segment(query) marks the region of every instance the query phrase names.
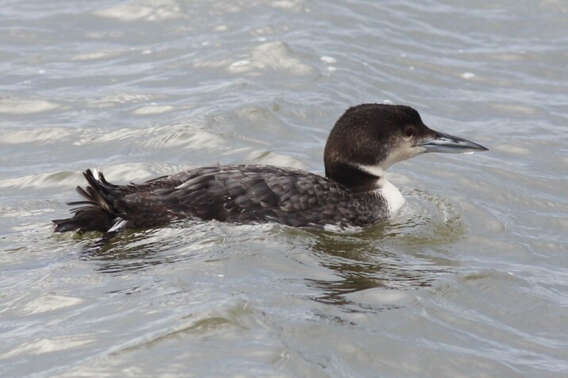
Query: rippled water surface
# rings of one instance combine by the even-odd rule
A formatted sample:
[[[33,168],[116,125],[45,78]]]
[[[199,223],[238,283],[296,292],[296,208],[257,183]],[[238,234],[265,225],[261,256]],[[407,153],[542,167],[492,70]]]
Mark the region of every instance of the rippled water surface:
[[[268,0],[3,1],[0,25],[0,376],[365,376],[406,377],[513,376],[566,377],[568,373],[568,4],[564,1],[350,1]],[[389,222],[355,233],[318,232],[273,225],[240,225],[190,221],[158,229],[124,233],[109,241],[96,234],[53,234],[50,220],[67,215],[66,201],[78,199],[73,187],[84,182],[80,172],[89,167],[102,168],[111,182],[126,183],[212,163],[254,162],[298,167],[322,173],[322,149],[331,126],[348,106],[364,102],[408,103],[419,110],[428,126],[486,144],[491,152],[470,156],[428,154],[392,167],[390,177],[408,199],[401,213]]]

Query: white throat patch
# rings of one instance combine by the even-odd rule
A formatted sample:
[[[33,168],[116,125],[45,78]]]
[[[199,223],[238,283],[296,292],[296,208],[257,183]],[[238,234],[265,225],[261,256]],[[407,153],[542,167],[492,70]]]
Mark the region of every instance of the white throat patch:
[[[358,165],[357,167],[362,171],[374,176],[381,178],[383,178],[385,174],[385,173],[384,169],[380,166],[376,165],[377,166],[367,165]]]

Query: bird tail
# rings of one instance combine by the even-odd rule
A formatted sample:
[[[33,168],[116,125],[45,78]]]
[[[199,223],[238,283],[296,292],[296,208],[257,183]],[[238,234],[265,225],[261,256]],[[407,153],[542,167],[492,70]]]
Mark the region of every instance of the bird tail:
[[[81,186],[77,186],[76,191],[82,196],[84,200],[67,203],[75,208],[70,209],[73,214],[71,218],[51,220],[55,225],[55,232],[80,231],[98,231],[105,232],[114,231],[123,226],[126,222],[121,218],[119,213],[116,211],[117,203],[120,199],[120,187],[110,183],[106,180],[102,173],[88,169],[83,174],[88,183],[84,190]]]

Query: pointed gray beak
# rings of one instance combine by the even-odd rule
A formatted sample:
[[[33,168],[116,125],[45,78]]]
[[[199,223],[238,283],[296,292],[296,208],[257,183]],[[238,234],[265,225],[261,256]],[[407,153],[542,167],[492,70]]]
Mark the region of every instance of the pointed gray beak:
[[[459,153],[464,153],[476,151],[487,151],[487,148],[479,144],[462,138],[439,132],[434,131],[434,135],[427,137],[417,144],[417,145],[425,148],[425,152]]]

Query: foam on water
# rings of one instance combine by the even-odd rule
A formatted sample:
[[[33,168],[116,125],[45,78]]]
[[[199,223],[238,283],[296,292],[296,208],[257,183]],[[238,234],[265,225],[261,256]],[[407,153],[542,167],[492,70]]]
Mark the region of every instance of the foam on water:
[[[184,17],[180,7],[176,1],[172,0],[146,0],[144,1],[131,1],[118,5],[104,9],[95,12],[96,15],[101,17],[117,19],[121,21],[126,21],[130,22],[139,20],[152,21],[162,21]]]
[[[89,101],[88,105],[96,107],[101,108],[116,106],[123,104],[132,103],[145,102],[149,102],[157,98],[157,96],[148,94],[124,93],[117,94],[112,94],[108,95]]]
[[[116,50],[106,50],[102,51],[98,51],[86,53],[78,54],[72,57],[71,60],[83,61],[102,60],[112,58],[121,55],[124,51]]]
[[[17,129],[4,129],[2,133],[0,133],[0,143],[8,145],[27,144],[48,144],[57,142],[57,141],[69,138],[75,134],[72,129],[62,128],[50,128],[44,127],[41,128],[21,130]]]
[[[58,295],[49,294],[37,298],[27,303],[22,309],[23,314],[28,315],[41,313],[58,310],[68,307],[77,305],[83,302],[83,299],[74,297]]]
[[[228,68],[231,73],[241,73],[259,70],[267,70],[282,71],[296,75],[309,75],[313,73],[314,69],[310,66],[304,63],[294,54],[286,43],[278,41],[261,44],[255,47],[251,50],[249,59],[236,61],[231,64]]]
[[[159,114],[171,111],[175,108],[174,107],[169,105],[151,105],[147,106],[141,107],[137,109],[132,112],[137,115],[152,115]]]
[[[12,358],[23,355],[28,356],[38,356],[55,352],[67,350],[81,347],[91,343],[95,342],[95,338],[93,336],[85,335],[74,335],[72,336],[60,336],[52,338],[45,338],[20,345],[8,352],[0,355],[0,359],[5,359]]]
[[[31,114],[36,113],[45,112],[53,110],[59,107],[60,105],[56,103],[50,101],[38,99],[21,99],[6,97],[0,97],[0,114],[19,115]]]

